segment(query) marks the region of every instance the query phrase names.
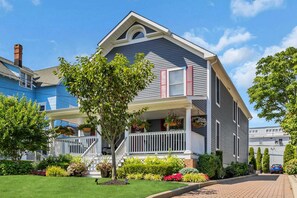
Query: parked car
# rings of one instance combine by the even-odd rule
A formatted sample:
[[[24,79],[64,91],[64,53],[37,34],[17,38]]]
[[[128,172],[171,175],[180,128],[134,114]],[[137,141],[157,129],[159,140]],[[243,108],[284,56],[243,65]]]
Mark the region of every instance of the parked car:
[[[270,173],[281,173],[282,175],[283,171],[283,168],[281,164],[272,164],[270,168]]]

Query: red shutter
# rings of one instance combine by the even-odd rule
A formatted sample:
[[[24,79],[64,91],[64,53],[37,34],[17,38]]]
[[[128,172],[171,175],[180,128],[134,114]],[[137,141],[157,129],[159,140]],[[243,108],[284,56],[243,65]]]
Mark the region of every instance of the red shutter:
[[[160,73],[160,92],[161,98],[166,98],[167,96],[167,70],[161,70]]]
[[[186,70],[186,95],[193,95],[193,66],[188,66]]]

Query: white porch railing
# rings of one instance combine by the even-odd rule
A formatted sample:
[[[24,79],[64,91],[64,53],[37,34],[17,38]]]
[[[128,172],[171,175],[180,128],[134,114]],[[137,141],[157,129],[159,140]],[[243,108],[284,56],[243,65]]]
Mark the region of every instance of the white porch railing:
[[[96,137],[89,136],[85,137],[76,137],[62,138],[58,138],[54,140],[54,147],[55,155],[64,154],[81,155],[87,152],[89,154],[97,154],[97,147],[95,146],[91,146],[94,145],[97,141],[98,143],[98,138]]]
[[[169,131],[153,132],[141,133],[129,134],[129,153],[163,153],[171,151],[172,152],[184,152],[186,149],[186,132],[183,130],[177,130],[175,131]]]

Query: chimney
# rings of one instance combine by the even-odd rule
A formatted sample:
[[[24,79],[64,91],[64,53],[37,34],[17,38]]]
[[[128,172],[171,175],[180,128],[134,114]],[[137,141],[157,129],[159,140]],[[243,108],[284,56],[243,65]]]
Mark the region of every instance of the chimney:
[[[22,54],[23,48],[21,44],[15,44],[14,47],[14,65],[16,65],[20,67],[22,67]]]

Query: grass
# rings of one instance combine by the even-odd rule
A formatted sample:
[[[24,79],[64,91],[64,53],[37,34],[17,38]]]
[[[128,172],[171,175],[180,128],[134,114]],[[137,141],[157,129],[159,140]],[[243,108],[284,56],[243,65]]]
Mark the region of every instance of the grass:
[[[47,198],[51,197],[60,198],[64,198],[69,197],[73,198],[77,197],[81,198],[82,197],[115,197],[113,198],[122,197],[134,197],[132,198],[140,197],[144,197],[161,192],[178,188],[186,185],[185,184],[179,183],[154,181],[134,180],[129,181],[129,185],[118,186],[98,185],[95,184],[95,179],[91,178],[65,177],[48,177],[28,175],[21,176],[0,176],[0,197],[6,198],[13,197],[20,197],[25,198],[32,197],[36,198],[37,197]],[[99,179],[99,182],[108,181],[108,179]]]

